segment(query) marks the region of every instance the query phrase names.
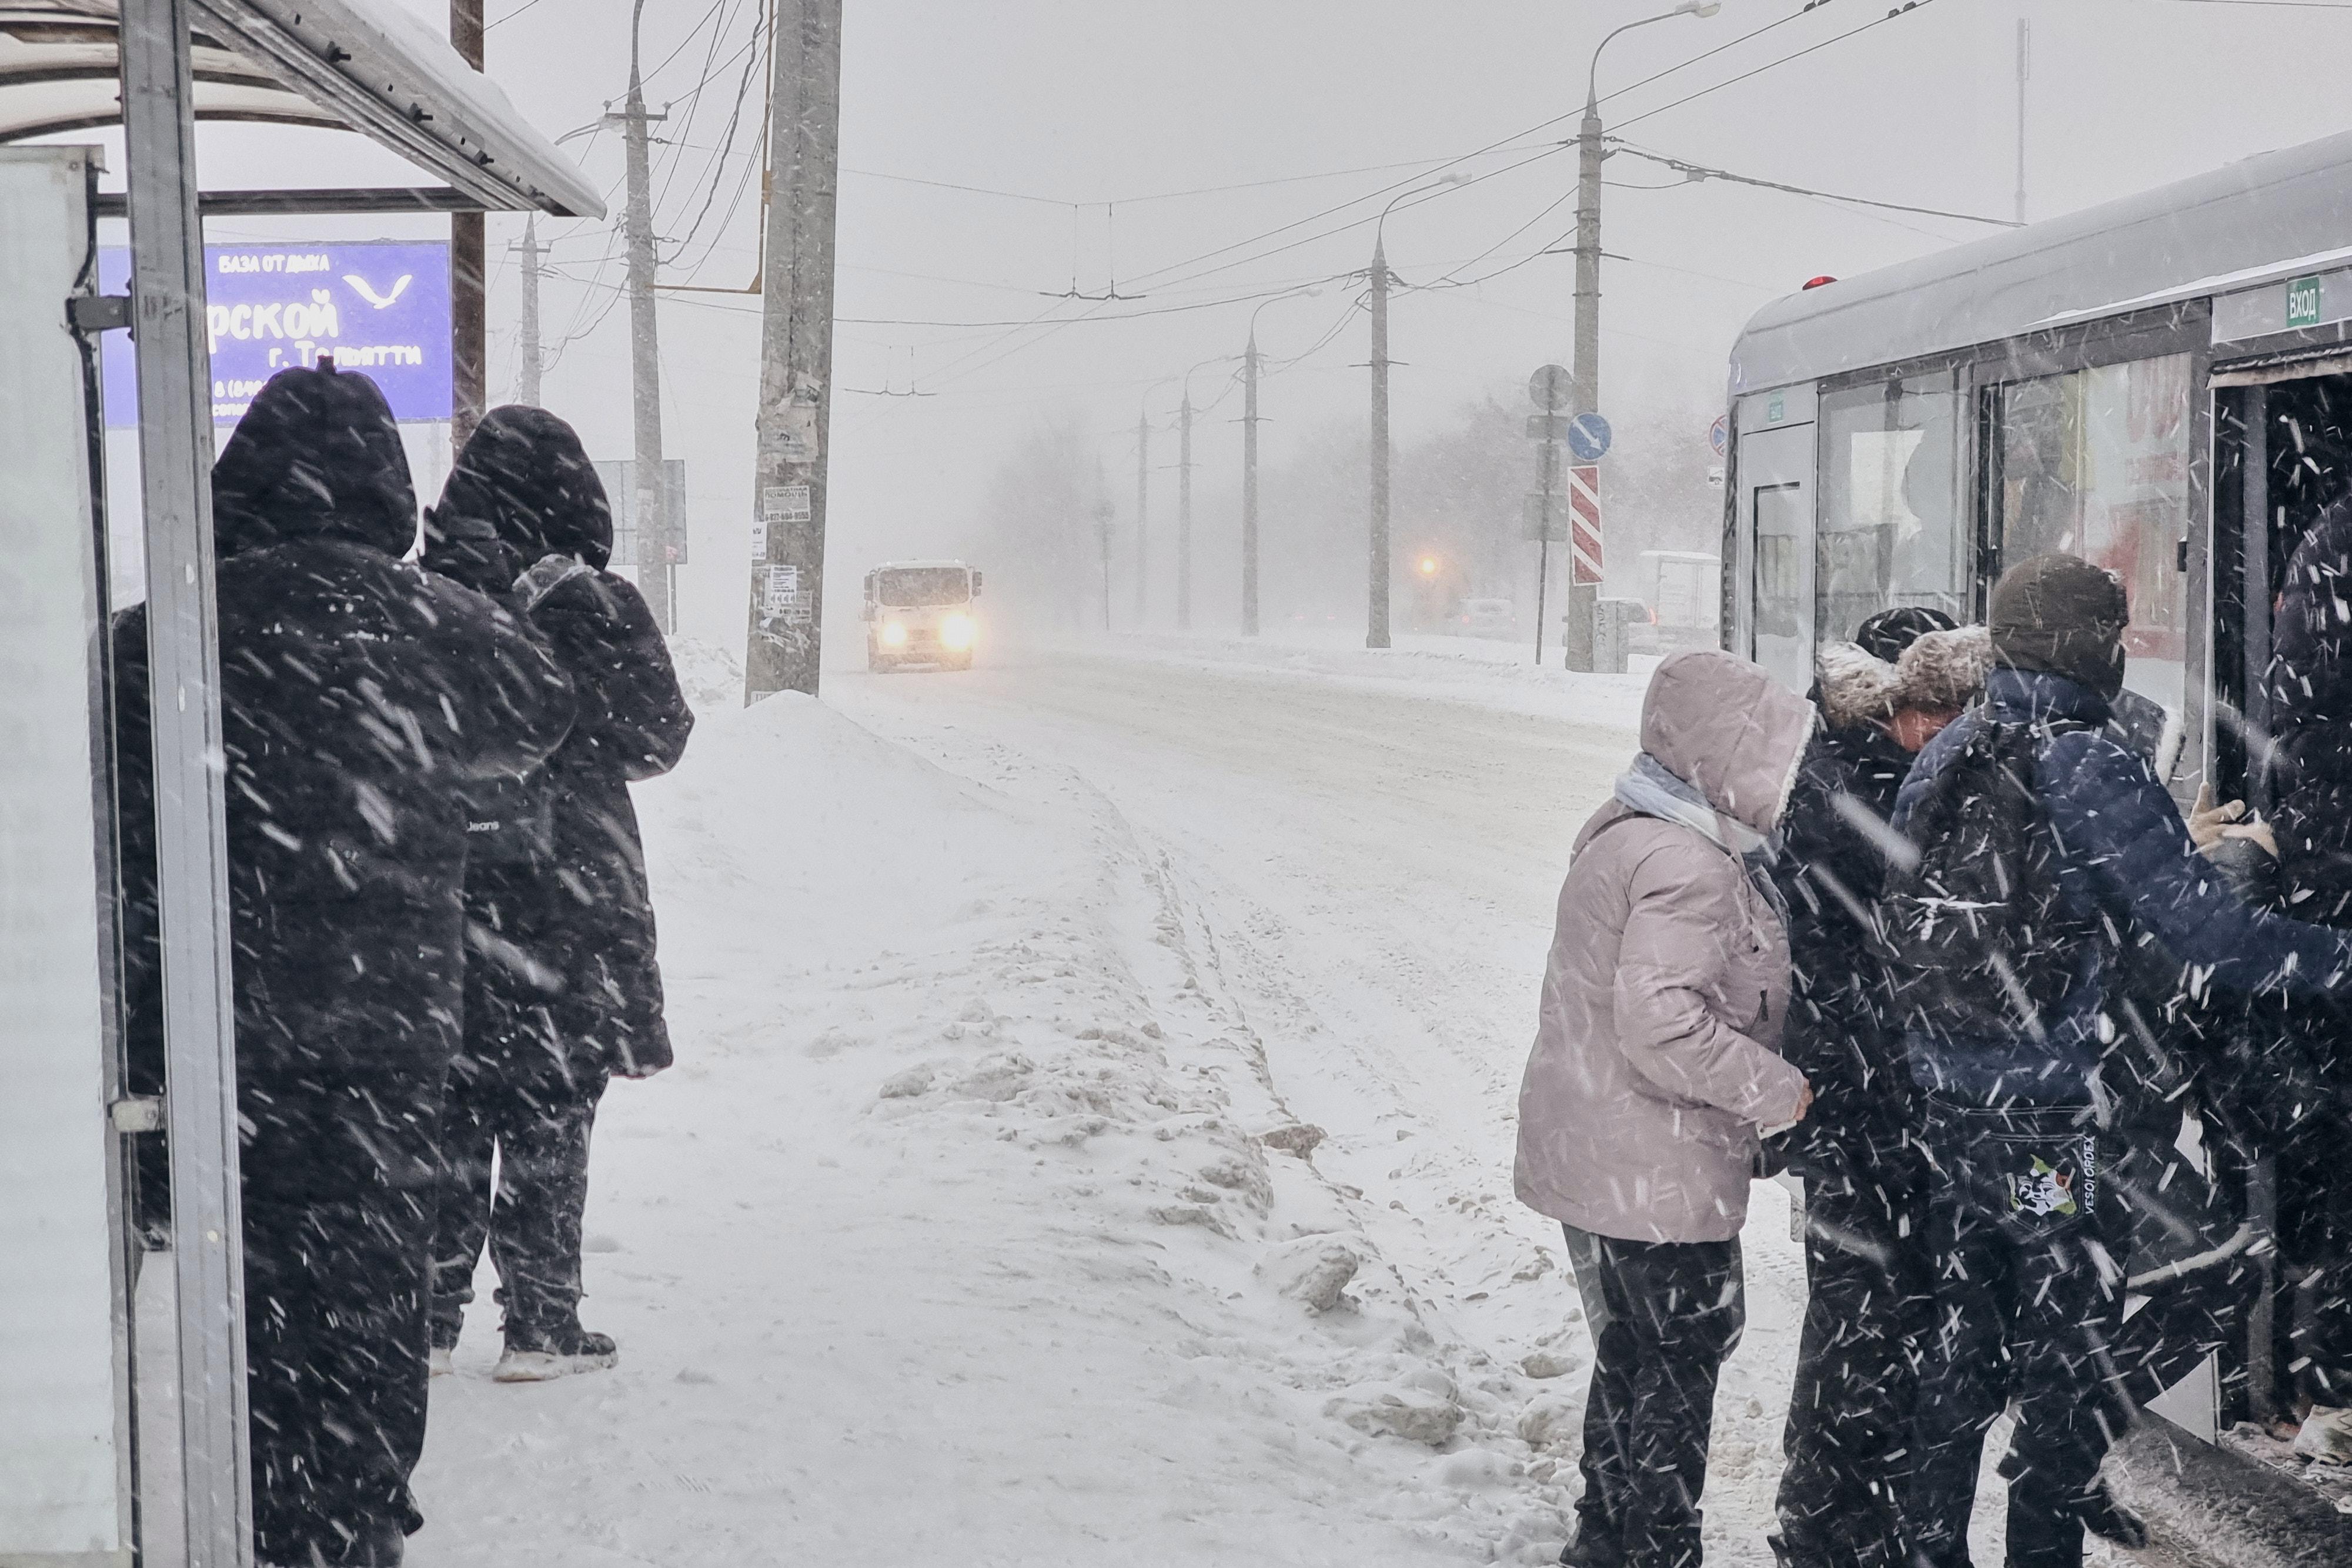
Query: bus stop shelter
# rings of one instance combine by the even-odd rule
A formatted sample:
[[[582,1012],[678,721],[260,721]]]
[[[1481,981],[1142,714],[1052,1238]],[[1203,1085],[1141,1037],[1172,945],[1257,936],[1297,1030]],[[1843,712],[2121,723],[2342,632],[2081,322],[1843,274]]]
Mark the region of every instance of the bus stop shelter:
[[[246,1422],[236,1104],[209,476],[215,434],[201,221],[205,213],[523,210],[601,217],[595,189],[434,30],[383,0],[0,0],[0,425],[8,437],[7,483],[0,486],[0,1568],[85,1568],[174,1559],[196,1568],[246,1568],[252,1561]],[[152,688],[168,1089],[161,1105],[126,1098],[122,1088],[103,510],[96,337],[126,327],[134,336]],[[137,1261],[125,1214],[128,1138],[163,1126],[170,1131],[178,1437],[173,1454],[140,1455],[133,1398],[139,1359],[129,1298]],[[391,190],[200,192],[194,150],[199,118],[355,131],[402,156],[433,183]],[[129,218],[132,276],[126,298],[98,295],[94,224],[100,215]],[[125,193],[99,193],[100,150],[26,141],[120,125]],[[178,1516],[141,1518],[141,1463],[178,1469]]]

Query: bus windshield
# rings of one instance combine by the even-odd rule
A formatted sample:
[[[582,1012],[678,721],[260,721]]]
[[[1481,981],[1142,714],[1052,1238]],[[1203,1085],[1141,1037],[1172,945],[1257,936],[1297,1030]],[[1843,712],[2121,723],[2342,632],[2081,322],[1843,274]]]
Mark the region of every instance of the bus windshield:
[[[970,572],[962,567],[904,568],[879,571],[876,575],[875,598],[878,604],[900,608],[926,608],[965,603],[970,600]]]

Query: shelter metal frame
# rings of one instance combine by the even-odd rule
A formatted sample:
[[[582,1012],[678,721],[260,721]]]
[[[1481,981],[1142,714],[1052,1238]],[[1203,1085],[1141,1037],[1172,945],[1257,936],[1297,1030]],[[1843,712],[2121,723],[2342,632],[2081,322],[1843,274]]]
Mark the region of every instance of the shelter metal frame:
[[[603,203],[578,171],[450,49],[406,16],[369,12],[353,0],[0,0],[0,98],[41,89],[49,101],[12,123],[0,116],[0,141],[121,122],[125,141],[125,195],[94,197],[95,214],[129,219],[131,257],[130,308],[141,408],[139,444],[147,570],[174,1268],[183,1519],[141,1521],[145,1541],[165,1527],[183,1531],[189,1568],[248,1568],[252,1561],[251,1479],[247,1437],[237,1120],[219,673],[209,486],[213,430],[201,221],[206,213],[539,210],[558,215],[603,216]],[[444,187],[405,190],[198,192],[194,124],[199,116],[358,130],[443,178]]]

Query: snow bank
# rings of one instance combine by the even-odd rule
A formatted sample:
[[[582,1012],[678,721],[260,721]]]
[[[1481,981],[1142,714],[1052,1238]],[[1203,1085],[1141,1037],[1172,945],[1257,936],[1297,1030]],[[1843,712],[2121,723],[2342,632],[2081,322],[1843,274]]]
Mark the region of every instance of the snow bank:
[[[487,1271],[453,1377],[438,1381],[419,1493],[431,1521],[410,1547],[415,1566],[877,1563],[945,1556],[971,1564],[1287,1563],[1546,1562],[1562,1539],[1554,1427],[1522,1419],[1538,1385],[1436,1337],[1364,1231],[1360,1197],[1318,1173],[1316,1139],[1276,1094],[1256,1037],[1203,993],[1201,926],[1115,810],[1083,784],[1045,772],[1014,793],[955,777],[807,700],[782,696],[739,712],[707,708],[684,767],[640,790],[679,1066],[649,1082],[615,1084],[599,1123],[583,1317],[621,1342],[618,1371],[538,1386],[489,1383],[497,1340]]]

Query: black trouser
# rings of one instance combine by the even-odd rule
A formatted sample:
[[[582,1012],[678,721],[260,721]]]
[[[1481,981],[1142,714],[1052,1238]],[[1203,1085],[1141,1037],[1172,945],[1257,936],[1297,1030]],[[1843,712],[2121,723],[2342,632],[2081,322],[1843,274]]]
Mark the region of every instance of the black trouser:
[[[467,1048],[452,1065],[443,1114],[439,1214],[432,1249],[432,1343],[449,1347],[458,1340],[474,1273],[487,1239],[499,1276],[508,1336],[572,1323],[582,1292],[581,1230],[587,1190],[589,1145],[595,1109],[610,1076],[604,1066],[575,1063],[543,1008],[468,1018]],[[499,1156],[493,1188],[492,1150]]]
[[[2308,1111],[2286,1130],[2276,1145],[2277,1223],[2283,1291],[2274,1317],[2279,1366],[2294,1368],[2295,1392],[2305,1398],[2332,1406],[2352,1406],[2352,1170],[2346,1169],[2347,1147],[2352,1147],[2352,1120],[2328,1093],[2315,1092]]]
[[[1936,1271],[1936,1313],[1919,1392],[1910,1520],[1920,1557],[1939,1568],[1968,1563],[1967,1538],[1985,1432],[2013,1396],[2018,1418],[2008,1458],[2008,1562],[2011,1568],[2079,1568],[2084,1531],[2079,1513],[2121,1420],[2110,1350],[2122,1321],[2124,1276],[2099,1233],[2101,1141],[2084,1111],[1974,1110],[1928,1098],[1923,1127],[1934,1176],[1928,1195],[1929,1239]]]
[[[246,1327],[255,1534],[259,1562],[288,1565],[397,1563],[404,1535],[421,1522],[409,1495],[408,1478],[423,1450],[426,1414],[425,1245],[430,1236],[429,1192],[384,1190],[354,1203],[307,1202],[256,1191],[248,1182],[244,1201]]]
[[[1577,1531],[1560,1561],[1585,1568],[1696,1568],[1701,1561],[1701,1508],[1720,1365],[1739,1340],[1746,1321],[1739,1242],[1643,1243],[1601,1237],[1564,1226],[1568,1249],[1596,1351],[1586,1413]]]
[[[1909,1568],[1905,1517],[1911,1469],[1910,1437],[1922,1344],[1932,1322],[1933,1278],[1927,1233],[1923,1161],[1916,1148],[1891,1131],[1881,1138],[1817,1139],[1806,1158],[1806,1250],[1809,1292],[1783,1447],[1787,1460],[1777,1500],[1783,1559],[1794,1568]]]

